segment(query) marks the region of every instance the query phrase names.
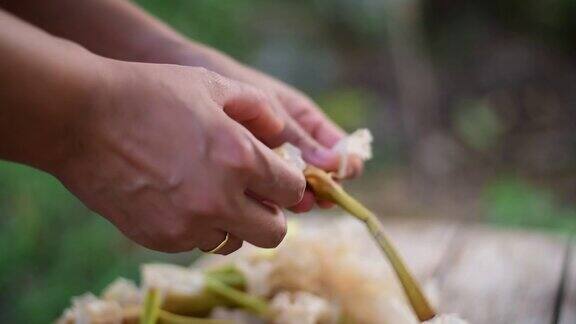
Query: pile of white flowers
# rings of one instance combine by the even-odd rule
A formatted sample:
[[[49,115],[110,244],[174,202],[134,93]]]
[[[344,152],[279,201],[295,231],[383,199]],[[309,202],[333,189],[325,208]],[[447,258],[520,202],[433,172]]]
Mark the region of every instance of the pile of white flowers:
[[[334,324],[338,323],[379,324],[412,324],[418,322],[393,271],[362,225],[355,220],[342,217],[316,218],[306,215],[308,221],[300,223],[290,222],[288,236],[276,250],[265,250],[247,245],[237,252],[227,257],[208,255],[202,258],[191,268],[168,264],[146,264],[141,267],[141,287],[128,280],[120,278],[108,286],[99,298],[89,293],[72,299],[72,306],[64,312],[58,323],[88,324],[92,323],[107,324],[137,323],[141,313],[144,297],[151,290],[159,291],[163,297],[163,309],[174,314],[189,315],[206,305],[207,274],[214,269],[230,269],[241,278],[243,293],[262,301],[270,311],[265,319],[246,308],[227,304],[210,306],[207,313],[201,315],[207,321],[195,320],[174,323],[232,323],[247,324],[264,323],[287,324]],[[338,174],[343,175],[348,165],[348,157],[354,155],[364,161],[372,157],[371,143],[372,137],[368,130],[362,129],[355,132],[335,145],[334,150],[340,153],[342,157]],[[298,149],[290,145],[285,145],[276,151],[289,163],[302,170],[306,167]],[[435,324],[466,324],[455,315],[440,315],[426,323]]]
[[[245,277],[247,293],[267,300],[274,315],[270,322],[280,324],[369,323],[411,324],[418,322],[410,307],[394,274],[376,246],[365,233],[365,229],[355,220],[339,217],[321,218],[299,223],[289,223],[289,237],[275,250],[264,250],[248,245],[229,257],[209,255],[202,258],[192,268],[168,264],[147,264],[142,266],[142,282],[140,287],[124,279],[118,279],[107,288],[100,298],[88,294],[74,299],[72,307],[65,311],[60,323],[125,323],[122,310],[138,308],[142,300],[143,292],[151,288],[159,289],[165,294],[193,296],[202,292],[204,285],[204,271],[232,264]],[[227,320],[231,323],[266,323],[243,308],[219,306],[213,309],[207,318]],[[442,315],[428,322],[436,324],[461,324],[465,322],[452,315]]]

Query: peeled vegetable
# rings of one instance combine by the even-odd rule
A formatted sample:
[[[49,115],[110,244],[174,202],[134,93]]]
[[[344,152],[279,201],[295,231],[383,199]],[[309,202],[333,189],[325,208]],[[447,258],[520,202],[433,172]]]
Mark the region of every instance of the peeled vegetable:
[[[371,145],[373,138],[369,130],[365,129],[359,129],[337,143],[333,148],[335,152],[339,153],[341,158],[339,168],[337,175],[338,178],[343,178],[347,169],[348,161],[351,156],[354,156],[364,161],[368,160],[372,158],[372,150]]]
[[[414,313],[392,268],[380,255],[380,251],[369,236],[365,235],[365,229],[359,221],[339,216],[327,218],[309,216],[299,223],[289,222],[289,236],[275,251],[265,250],[248,245],[230,256],[205,255],[192,268],[166,264],[150,264],[142,266],[141,287],[122,281],[113,282],[101,297],[92,296],[80,302],[76,300],[63,317],[61,323],[138,323],[142,318],[142,304],[150,305],[155,303],[145,301],[151,297],[150,291],[157,291],[161,297],[161,305],[157,305],[157,323],[246,323],[309,324],[351,323],[414,324],[420,322]],[[464,324],[450,316],[439,316],[429,322],[439,324]],[[207,282],[217,282],[218,287],[214,290]],[[139,300],[135,305],[132,300]]]
[[[332,216],[329,221],[312,218],[301,226],[290,223],[287,238],[276,250],[262,250],[249,245],[227,257],[207,255],[190,268],[166,264],[149,264],[142,266],[140,287],[125,279],[119,279],[106,288],[100,298],[90,294],[73,299],[72,307],[66,310],[58,323],[72,323],[209,324],[239,323],[249,324],[264,323],[287,324],[386,324],[412,324],[427,320],[428,324],[466,324],[454,315],[436,315],[421,290],[383,233],[377,218],[342,189],[328,173],[304,164],[296,147],[284,146],[277,151],[287,161],[302,170],[316,194],[339,205],[362,222]],[[345,170],[349,153],[365,160],[371,156],[370,144],[371,136],[367,130],[360,130],[335,146],[345,156],[339,170]],[[377,245],[366,234],[362,221],[376,241]],[[382,250],[391,263],[380,257]]]

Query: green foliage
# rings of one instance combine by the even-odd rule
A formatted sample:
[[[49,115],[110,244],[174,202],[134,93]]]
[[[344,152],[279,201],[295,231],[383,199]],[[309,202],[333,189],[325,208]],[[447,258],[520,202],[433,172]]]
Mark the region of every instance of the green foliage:
[[[483,204],[487,216],[490,221],[496,224],[511,226],[527,226],[568,233],[573,233],[576,228],[576,209],[572,206],[566,206],[561,204],[551,190],[546,189],[534,186],[519,178],[515,177],[506,176],[498,178],[487,185],[483,195]]]
[[[111,253],[111,246],[117,241],[118,237],[113,229],[103,221],[89,215],[55,179],[28,168],[1,162],[0,167],[0,192],[2,192],[2,213],[0,231],[0,299],[11,300],[8,305],[2,304],[1,316],[13,322],[49,322],[66,303],[70,296],[81,292],[83,288],[95,289],[99,278],[94,278],[95,273],[102,270],[118,256]],[[83,217],[89,217],[90,221],[86,222]],[[104,236],[107,240],[97,240]]]
[[[367,125],[370,115],[377,103],[375,96],[371,93],[363,89],[355,88],[344,88],[325,93],[318,98],[317,102],[330,117],[339,125],[348,131],[352,131]]]
[[[23,166],[0,161],[0,301],[0,323],[48,323],[55,319],[69,303],[71,297],[89,291],[96,293],[118,276],[136,278],[139,264],[146,260],[160,260],[168,258],[160,254],[147,251],[134,245],[120,235],[116,229],[104,219],[92,213],[85,208],[55,179],[48,175]],[[187,262],[193,257],[188,255]]]
[[[190,38],[213,46],[238,58],[245,58],[255,47],[255,40],[249,28],[251,25],[250,21],[253,17],[254,9],[256,5],[254,0],[240,1],[224,0],[220,1],[208,0],[196,0],[192,1],[186,0],[136,0],[138,4],[154,15],[166,22],[177,30]],[[239,29],[238,26],[245,26]]]
[[[455,130],[463,141],[473,148],[481,151],[489,149],[495,146],[502,131],[503,126],[501,121],[493,109],[485,101],[475,100],[462,100],[457,110],[455,111],[453,119]]]

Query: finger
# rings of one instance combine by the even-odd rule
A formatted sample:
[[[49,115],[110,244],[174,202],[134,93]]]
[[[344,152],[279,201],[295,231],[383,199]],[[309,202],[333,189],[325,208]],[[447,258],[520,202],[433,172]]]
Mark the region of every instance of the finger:
[[[332,148],[337,142],[345,137],[346,133],[324,114],[324,112],[312,101],[299,94],[291,94],[278,97],[285,108],[301,126],[308,133],[320,144],[328,148]]]
[[[223,247],[219,251],[215,252],[216,254],[227,255],[232,253],[238,250],[242,247],[244,241],[231,234],[229,234],[229,239],[225,246]]]
[[[283,134],[288,141],[293,143],[299,147],[302,151],[302,157],[308,162],[327,171],[335,171],[339,169],[341,156],[340,153],[327,149],[314,141],[307,133],[301,133],[305,131],[301,128],[292,126],[290,122],[287,122]],[[351,178],[359,176],[363,170],[363,161],[356,156],[348,156],[348,163],[343,178]]]
[[[331,202],[326,200],[317,199],[316,202],[319,207],[323,209],[328,209],[333,207],[334,205],[335,204]]]
[[[222,228],[226,231],[233,234],[237,237],[256,246],[264,248],[274,248],[282,241],[286,233],[286,220],[280,208],[276,206],[267,204],[266,205],[247,196],[243,196],[237,211],[235,211],[234,217],[230,217],[222,224]]]
[[[284,143],[288,142],[298,147],[302,152],[302,156],[306,162],[310,163],[325,170],[332,171],[337,169],[339,162],[339,155],[331,151],[319,143],[305,130],[301,126],[288,112],[275,95],[270,100],[273,109],[284,121],[284,127],[282,132],[275,137],[270,138],[270,141],[265,144],[271,147],[277,147]]]
[[[225,244],[216,251],[212,252],[216,254],[226,255],[231,253],[239,249],[244,242],[232,234],[228,234],[228,238],[226,239],[227,232],[219,230],[211,230],[204,233],[201,243],[198,244],[199,248],[204,252],[209,252],[213,250],[226,240]]]
[[[270,142],[271,138],[276,137],[283,129],[284,125],[283,120],[276,115],[270,107],[269,103],[264,95],[251,88],[246,89],[227,100],[223,108],[224,111],[228,116],[244,126],[259,139],[265,142]]]
[[[255,148],[254,152],[256,165],[253,170],[253,174],[247,178],[246,182],[247,190],[262,200],[269,201],[282,207],[290,207],[296,205],[302,198],[306,185],[306,181],[301,170],[287,163],[275,153],[263,144],[255,140],[254,144]]]
[[[364,162],[358,156],[354,155],[350,155],[348,158],[348,162],[345,179],[346,178],[354,178],[359,176],[362,174],[364,167]]]
[[[295,205],[289,208],[292,212],[297,213],[302,213],[310,211],[314,206],[315,200],[314,194],[311,190],[307,189],[305,192],[303,197],[301,201]]]
[[[259,139],[267,143],[277,136],[284,129],[284,121],[271,107],[270,99],[261,91],[249,85],[243,83],[228,79],[216,74],[211,76],[213,80],[211,87],[212,98],[223,110],[232,119],[241,124]]]
[[[346,133],[327,117],[315,103],[299,94],[293,94],[278,97],[285,108],[299,125],[314,139],[320,144],[328,148],[332,148],[335,144],[346,136]],[[363,168],[363,161],[355,157],[354,159],[351,158],[346,171],[345,178],[351,178],[359,176],[362,172]]]

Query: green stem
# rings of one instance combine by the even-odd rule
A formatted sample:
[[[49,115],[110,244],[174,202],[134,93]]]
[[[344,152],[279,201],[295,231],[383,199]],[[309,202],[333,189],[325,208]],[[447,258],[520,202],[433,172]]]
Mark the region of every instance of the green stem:
[[[150,289],[147,293],[145,298],[144,305],[144,310],[142,315],[140,318],[140,324],[156,324],[158,319],[162,302],[162,297],[158,289]]]
[[[246,285],[246,279],[243,273],[241,273],[235,265],[231,264],[227,264],[218,268],[211,269],[206,271],[205,275],[210,277],[227,285],[233,287],[237,289],[244,290]]]
[[[239,290],[233,288],[209,276],[206,276],[206,289],[215,294],[226,299],[247,310],[257,315],[264,317],[269,316],[270,311],[268,305],[265,300],[257,297],[251,296]]]
[[[174,314],[160,309],[159,314],[159,319],[162,324],[233,324],[233,321],[224,320],[208,319],[192,317],[185,316]]]
[[[314,190],[321,198],[329,200],[337,204],[358,219],[364,222],[370,233],[389,260],[402,286],[415,313],[420,321],[424,321],[432,319],[436,314],[423,293],[419,285],[410,272],[392,244],[387,238],[377,217],[359,202],[344,191],[342,187],[335,182],[329,174],[324,171],[314,167],[309,166],[305,172],[306,178]]]

